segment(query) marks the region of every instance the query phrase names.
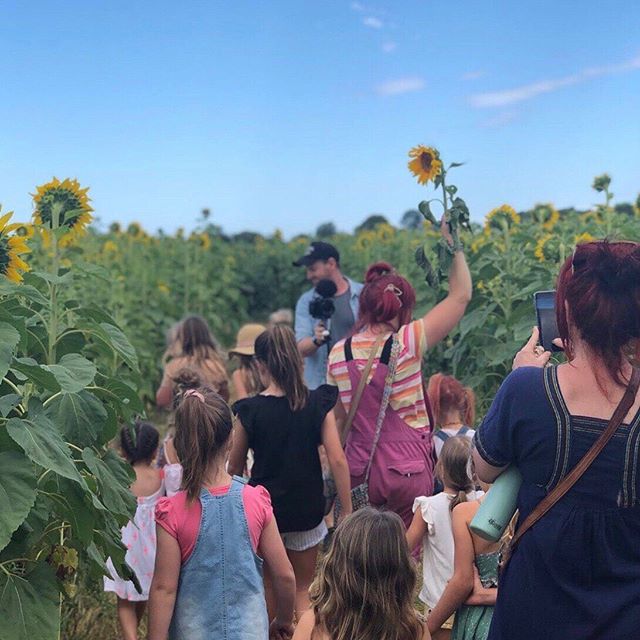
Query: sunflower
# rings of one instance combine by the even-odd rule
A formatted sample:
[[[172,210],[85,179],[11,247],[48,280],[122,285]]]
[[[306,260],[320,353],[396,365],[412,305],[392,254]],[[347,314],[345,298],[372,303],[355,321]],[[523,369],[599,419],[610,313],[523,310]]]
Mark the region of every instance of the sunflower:
[[[477,235],[471,243],[470,248],[472,253],[478,253],[479,250],[489,242],[485,235]]]
[[[87,195],[88,188],[82,189],[78,181],[66,178],[63,182],[54,177],[51,182],[38,186],[36,192],[33,197],[35,208],[33,216],[34,223],[42,229],[46,244],[48,244],[50,236],[54,223],[54,210],[58,208],[58,228],[65,229],[65,233],[59,239],[60,246],[67,246],[86,233],[86,227],[93,219],[91,215],[92,209],[89,205],[89,199]]]
[[[538,259],[539,262],[545,262],[547,258],[545,254],[545,247],[548,242],[553,238],[552,234],[547,234],[539,238],[537,242],[534,252],[534,256]]]
[[[105,253],[116,253],[118,252],[118,248],[117,244],[113,241],[111,240],[107,240],[104,244],[101,250]]]
[[[136,222],[131,222],[127,228],[126,233],[136,239],[141,239],[146,235],[140,224]]]
[[[418,183],[425,184],[429,181],[435,179],[442,171],[442,163],[439,157],[439,152],[434,148],[420,145],[409,150],[409,157],[414,159],[409,161],[408,166],[410,170],[417,178]]]
[[[9,280],[15,282],[22,282],[22,273],[30,270],[29,265],[20,258],[20,255],[31,251],[26,242],[26,236],[22,236],[15,233],[11,235],[11,233],[27,226],[20,223],[7,224],[14,213],[12,211],[0,216],[0,274]]]
[[[167,284],[163,282],[159,282],[157,286],[158,290],[159,291],[164,294],[169,294],[170,290]]]
[[[199,233],[193,232],[189,238],[189,240],[194,242],[200,246],[206,252],[211,246],[211,241],[210,236],[206,233]]]
[[[395,230],[390,224],[384,223],[376,226],[375,231],[378,240],[383,243],[391,240],[395,235]]]
[[[485,220],[484,234],[489,235],[492,229],[502,231],[509,230],[514,226],[520,224],[521,219],[518,213],[510,205],[504,204],[487,213]]]
[[[551,204],[539,204],[534,207],[534,218],[541,224],[542,228],[548,231],[552,230],[559,220],[560,219],[560,215],[556,208]]]

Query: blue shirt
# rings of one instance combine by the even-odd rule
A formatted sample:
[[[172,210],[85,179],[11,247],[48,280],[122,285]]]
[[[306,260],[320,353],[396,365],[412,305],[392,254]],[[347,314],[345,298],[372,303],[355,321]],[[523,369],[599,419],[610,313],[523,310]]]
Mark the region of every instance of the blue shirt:
[[[315,389],[326,382],[326,376],[329,351],[327,345],[323,345],[312,355],[304,359],[304,374],[305,382],[309,389]],[[302,294],[296,305],[295,318],[295,335],[298,342],[307,337],[313,338],[315,328],[319,321],[311,316],[309,312],[309,304],[314,296],[315,289],[313,288]],[[362,284],[345,277],[349,284],[350,290],[350,305],[354,318],[357,319],[359,307],[359,296],[363,288]]]

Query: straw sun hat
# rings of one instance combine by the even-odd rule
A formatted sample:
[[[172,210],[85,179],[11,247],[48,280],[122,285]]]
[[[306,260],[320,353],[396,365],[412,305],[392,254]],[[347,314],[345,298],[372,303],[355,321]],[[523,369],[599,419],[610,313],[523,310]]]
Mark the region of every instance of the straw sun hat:
[[[233,355],[233,354],[250,356],[255,354],[254,342],[256,338],[267,328],[260,324],[247,324],[242,326],[238,332],[236,340],[236,345],[228,351],[229,355]]]

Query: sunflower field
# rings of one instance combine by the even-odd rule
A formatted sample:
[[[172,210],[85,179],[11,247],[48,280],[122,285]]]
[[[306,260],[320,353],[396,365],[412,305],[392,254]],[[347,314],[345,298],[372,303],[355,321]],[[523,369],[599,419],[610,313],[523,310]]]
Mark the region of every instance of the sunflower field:
[[[132,473],[110,446],[119,426],[150,410],[160,378],[166,331],[187,312],[204,316],[223,345],[230,346],[240,325],[249,321],[264,321],[277,308],[292,308],[301,292],[308,288],[303,271],[291,266],[314,237],[306,234],[286,241],[279,232],[267,237],[254,232],[228,236],[204,213],[193,232],[150,233],[134,222],[125,228],[113,223],[105,232],[93,228],[88,190],[72,179],[54,180],[35,189],[33,214],[15,223],[16,216],[0,211],[0,596],[1,638],[103,637],[96,628],[77,629],[78,604],[88,586],[99,592],[105,559],[110,556],[122,575],[130,575],[120,541],[120,529],[134,513],[135,501],[128,491]],[[601,202],[588,211],[558,210],[549,202],[520,213],[505,203],[487,214],[482,224],[468,222],[468,209],[446,177],[447,168],[434,150],[416,148],[409,166],[421,182],[443,190],[443,204],[458,222],[455,241],[465,245],[474,281],[474,297],[457,330],[425,358],[425,375],[441,370],[455,375],[476,390],[481,416],[510,367],[513,355],[528,336],[534,323],[533,292],[553,288],[558,267],[578,243],[601,237],[640,239],[640,203],[614,205],[608,175],[598,176],[592,186]],[[344,273],[360,280],[370,262],[386,259],[415,284],[421,314],[446,293],[446,278],[425,282],[425,265],[416,263],[416,252],[446,260],[430,205],[421,202],[422,221],[399,229],[385,222],[361,228],[357,233],[336,233],[325,238],[339,249]]]

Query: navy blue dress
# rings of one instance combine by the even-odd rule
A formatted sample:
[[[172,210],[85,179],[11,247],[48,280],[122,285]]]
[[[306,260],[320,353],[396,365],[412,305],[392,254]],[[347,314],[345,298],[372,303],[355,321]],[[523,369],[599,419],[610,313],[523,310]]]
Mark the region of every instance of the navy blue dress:
[[[640,638],[640,410],[630,424],[622,425],[593,464],[571,490],[521,539],[500,579],[497,602],[488,640],[593,640],[600,639],[627,640]],[[608,421],[570,415],[559,390],[556,367],[518,369],[505,380],[475,438],[477,450],[485,461],[496,467],[514,463],[520,470],[524,479],[518,498],[521,523],[550,490],[573,468],[593,444],[606,426]]]

